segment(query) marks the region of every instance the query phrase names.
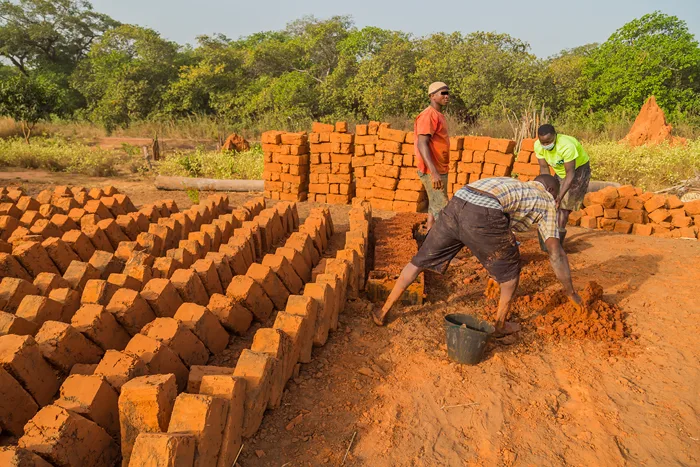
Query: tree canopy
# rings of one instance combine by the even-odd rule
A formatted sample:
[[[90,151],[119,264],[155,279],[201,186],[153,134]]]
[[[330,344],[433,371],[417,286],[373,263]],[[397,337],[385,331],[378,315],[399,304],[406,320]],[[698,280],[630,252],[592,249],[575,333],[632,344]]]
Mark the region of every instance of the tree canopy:
[[[305,125],[311,120],[355,119],[362,120],[416,115],[427,103],[426,86],[437,79],[449,83],[454,97],[449,112],[463,123],[525,111],[530,105],[545,106],[552,115],[586,115],[622,110],[635,112],[652,93],[664,109],[690,115],[700,115],[700,47],[683,20],[656,11],[622,26],[605,43],[583,45],[542,60],[531,53],[528,43],[504,33],[438,33],[423,37],[375,27],[357,28],[350,17],[338,16],[322,20],[307,16],[291,22],[283,30],[262,32],[234,40],[220,34],[199,37],[194,46],[182,46],[165,39],[156,31],[138,26],[121,24],[98,12],[85,0],[0,0],[0,80],[7,90],[13,86],[37,86],[28,96],[38,99],[34,108],[43,108],[50,99],[52,115],[89,119],[111,130],[138,120],[208,115],[233,124],[260,122],[273,126]],[[3,114],[13,115],[12,103],[5,103]]]

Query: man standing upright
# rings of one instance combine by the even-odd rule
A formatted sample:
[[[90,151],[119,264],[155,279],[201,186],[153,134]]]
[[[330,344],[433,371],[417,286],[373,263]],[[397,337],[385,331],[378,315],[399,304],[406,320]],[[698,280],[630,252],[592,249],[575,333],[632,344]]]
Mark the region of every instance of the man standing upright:
[[[428,89],[428,95],[430,99],[430,105],[418,115],[414,124],[415,144],[415,152],[418,164],[418,174],[427,192],[429,205],[428,211],[427,230],[431,229],[440,212],[447,204],[447,183],[449,168],[449,141],[447,123],[441,110],[449,101],[449,88],[444,82],[433,82]]]
[[[571,212],[580,209],[590,181],[591,171],[588,155],[579,141],[573,137],[557,133],[554,127],[548,123],[538,127],[538,139],[534,145],[534,151],[538,160],[541,174],[549,174],[550,165],[559,179],[561,185],[559,194],[555,200],[557,209],[557,224],[559,231],[559,238],[562,246],[566,235],[566,227]],[[547,251],[541,239],[542,250]]]

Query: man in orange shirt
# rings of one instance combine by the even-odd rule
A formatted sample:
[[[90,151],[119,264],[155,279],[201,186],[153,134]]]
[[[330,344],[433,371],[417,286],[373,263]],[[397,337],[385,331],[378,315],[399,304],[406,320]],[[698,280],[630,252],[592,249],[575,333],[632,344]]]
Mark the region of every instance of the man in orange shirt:
[[[415,142],[415,152],[418,164],[418,174],[427,192],[429,205],[427,223],[426,228],[430,230],[438,217],[441,210],[448,204],[447,185],[449,166],[449,139],[446,118],[440,111],[449,101],[449,88],[444,82],[433,82],[428,89],[428,95],[430,99],[430,105],[417,116],[414,126]]]

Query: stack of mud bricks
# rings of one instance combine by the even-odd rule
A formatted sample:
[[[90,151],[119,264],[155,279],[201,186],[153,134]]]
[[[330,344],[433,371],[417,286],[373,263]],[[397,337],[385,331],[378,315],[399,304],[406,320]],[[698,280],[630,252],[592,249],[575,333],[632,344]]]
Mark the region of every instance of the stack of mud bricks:
[[[307,200],[309,181],[309,164],[310,160],[308,136],[306,132],[298,133],[289,133],[277,131],[269,131],[262,134],[262,142],[264,154],[264,170],[263,174],[265,197],[269,199],[291,201],[303,201]]]
[[[355,132],[355,137],[354,154],[352,160],[352,165],[355,179],[356,189],[356,198],[363,200],[370,200],[372,197],[371,193],[373,182],[376,147],[379,141],[378,134],[381,122],[372,121],[368,124],[356,125]]]
[[[400,130],[391,129],[388,124],[380,124],[378,132],[378,140],[374,157],[374,174],[372,178],[371,201],[373,209],[388,210],[400,212],[418,212],[427,209],[427,195],[417,172],[417,162],[414,153],[414,135]]]
[[[540,168],[537,156],[534,152],[534,145],[535,139],[523,139],[519,150],[517,154],[517,158],[512,170],[513,174],[517,174],[517,178],[522,181],[530,181],[535,179],[540,173]],[[555,172],[550,168],[550,172],[553,176]]]
[[[569,218],[569,224],[589,228],[598,229],[620,233],[671,238],[697,239],[700,225],[700,200],[682,202],[676,195],[655,194],[627,185],[619,187],[608,187],[596,192],[589,193],[585,196],[582,210],[572,212]]]
[[[54,465],[112,465],[121,459],[122,465],[149,466],[149,459],[159,458],[171,465],[232,465],[243,438],[256,432],[266,408],[278,406],[286,382],[300,362],[310,361],[312,346],[325,344],[328,330],[335,329],[341,302],[360,288],[361,255],[366,249],[370,216],[351,212],[351,232],[360,229],[360,235],[348,235],[346,248],[326,263],[326,271],[307,284],[334,230],[328,209],[314,209],[300,227],[295,204],[279,203],[272,209],[265,209],[264,199],[255,200],[237,209],[228,209],[225,198],[215,198],[190,209],[176,221],[182,239],[189,219],[192,234],[178,250],[188,251],[194,263],[187,269],[175,269],[169,278],[151,278],[139,291],[121,287],[106,303],[80,303],[69,324],[47,320],[33,337],[27,335],[0,336],[0,381],[8,403],[0,403],[0,426],[19,439],[16,446],[2,448],[0,460],[29,459],[39,466],[44,458]],[[226,349],[230,333],[244,334],[253,320],[271,320],[274,308],[278,310],[273,327],[258,330],[251,349],[243,352],[234,369],[204,366],[210,356]],[[136,251],[146,265],[156,251]],[[84,283],[83,299],[88,300],[90,284],[102,279],[91,279]],[[181,252],[167,257],[188,257]],[[274,254],[266,253],[280,243]],[[167,240],[161,239],[161,254]]]
[[[354,135],[348,132],[347,122],[338,122],[334,125],[315,122],[312,127],[312,132],[309,136],[310,148],[309,200],[321,203],[336,204],[349,204],[356,193],[351,162],[354,146]]]
[[[474,136],[450,137],[450,169],[448,177],[448,194],[452,195],[464,185],[480,179],[495,177],[509,177],[513,168],[515,143],[511,140]]]

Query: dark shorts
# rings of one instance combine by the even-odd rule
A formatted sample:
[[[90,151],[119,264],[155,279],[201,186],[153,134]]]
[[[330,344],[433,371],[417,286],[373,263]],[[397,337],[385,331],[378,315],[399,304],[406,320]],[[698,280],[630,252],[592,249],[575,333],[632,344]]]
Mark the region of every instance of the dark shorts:
[[[590,163],[586,163],[575,170],[574,177],[569,189],[560,203],[560,209],[564,210],[573,211],[579,210],[581,207],[588,188],[591,176],[591,170]],[[559,178],[560,183],[563,183],[563,179]]]
[[[475,205],[454,196],[443,210],[440,217],[430,231],[418,252],[410,262],[420,268],[430,270],[441,274],[445,272],[450,262],[464,246],[468,248],[497,282],[502,283],[517,278],[520,272],[520,254],[506,214],[499,210]]]

